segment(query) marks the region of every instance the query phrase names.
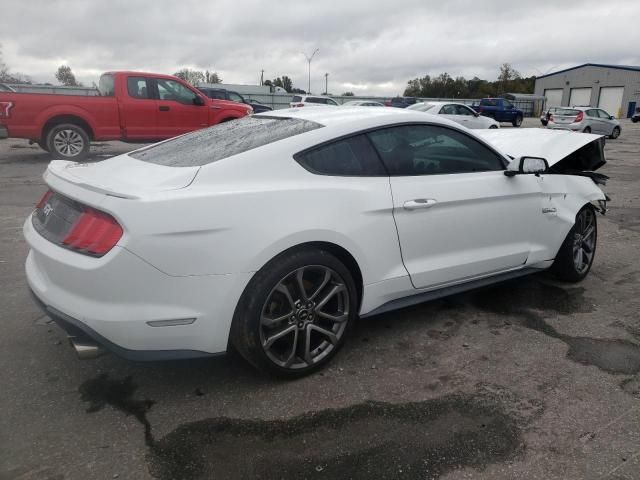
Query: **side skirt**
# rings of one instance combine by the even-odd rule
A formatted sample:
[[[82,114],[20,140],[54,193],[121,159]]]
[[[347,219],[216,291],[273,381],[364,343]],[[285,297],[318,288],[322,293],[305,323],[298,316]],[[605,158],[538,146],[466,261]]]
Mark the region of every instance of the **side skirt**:
[[[534,273],[543,271],[542,269],[529,267],[518,270],[504,273],[438,289],[431,290],[409,296],[396,299],[388,302],[365,314],[360,316],[360,318],[365,318],[429,301],[456,294],[481,287],[528,275]]]

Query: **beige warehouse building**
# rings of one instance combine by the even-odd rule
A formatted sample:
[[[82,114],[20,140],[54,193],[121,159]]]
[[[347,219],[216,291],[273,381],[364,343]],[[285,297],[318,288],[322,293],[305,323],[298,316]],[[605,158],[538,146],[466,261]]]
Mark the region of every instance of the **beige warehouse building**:
[[[598,107],[619,118],[629,118],[636,109],[640,107],[640,66],[632,66],[597,64],[588,63],[538,77],[535,84],[535,94],[546,97],[545,108],[555,106],[593,106]]]

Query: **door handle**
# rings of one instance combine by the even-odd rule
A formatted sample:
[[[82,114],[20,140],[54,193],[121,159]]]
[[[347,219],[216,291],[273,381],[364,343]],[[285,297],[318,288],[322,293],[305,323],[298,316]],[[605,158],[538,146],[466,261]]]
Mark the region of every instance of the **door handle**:
[[[159,110],[162,111],[169,111],[170,109],[170,107],[168,106],[159,106]]]
[[[438,202],[434,199],[427,199],[421,198],[423,199],[416,199],[407,201],[403,204],[403,208],[407,210],[411,210],[429,208],[433,206]]]

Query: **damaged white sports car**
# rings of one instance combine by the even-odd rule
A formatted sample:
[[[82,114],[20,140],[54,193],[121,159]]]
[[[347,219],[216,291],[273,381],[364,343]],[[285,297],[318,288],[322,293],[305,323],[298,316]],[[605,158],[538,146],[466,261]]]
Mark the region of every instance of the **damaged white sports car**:
[[[93,164],[53,161],[43,177],[50,188],[26,222],[23,230],[31,249],[25,264],[29,286],[45,311],[68,331],[80,356],[88,357],[107,349],[126,358],[144,360],[183,358],[224,353],[231,344],[254,366],[276,374],[296,377],[323,366],[341,347],[354,320],[482,285],[551,268],[560,279],[576,283],[588,274],[597,247],[596,211],[604,211],[606,196],[597,185],[607,178],[592,172],[605,163],[602,136],[536,129],[473,132],[440,117],[396,109],[306,108],[272,112],[226,123]]]

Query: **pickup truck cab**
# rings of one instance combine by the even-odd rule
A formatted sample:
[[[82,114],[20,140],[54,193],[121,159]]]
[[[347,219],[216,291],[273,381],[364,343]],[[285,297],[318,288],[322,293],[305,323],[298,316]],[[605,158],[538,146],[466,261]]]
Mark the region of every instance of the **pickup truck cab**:
[[[253,113],[251,107],[231,101],[210,99],[189,84],[176,77],[158,74],[135,72],[107,72],[101,76],[96,96],[82,96],[51,94],[0,92],[0,138],[27,138],[58,158],[77,161],[82,159],[88,154],[91,141],[119,140],[132,143],[143,143],[159,141]]]
[[[515,127],[520,127],[524,117],[523,111],[516,108],[509,100],[502,98],[485,98],[480,100],[479,105],[473,105],[472,108],[482,115],[492,118],[499,122],[509,122]]]

